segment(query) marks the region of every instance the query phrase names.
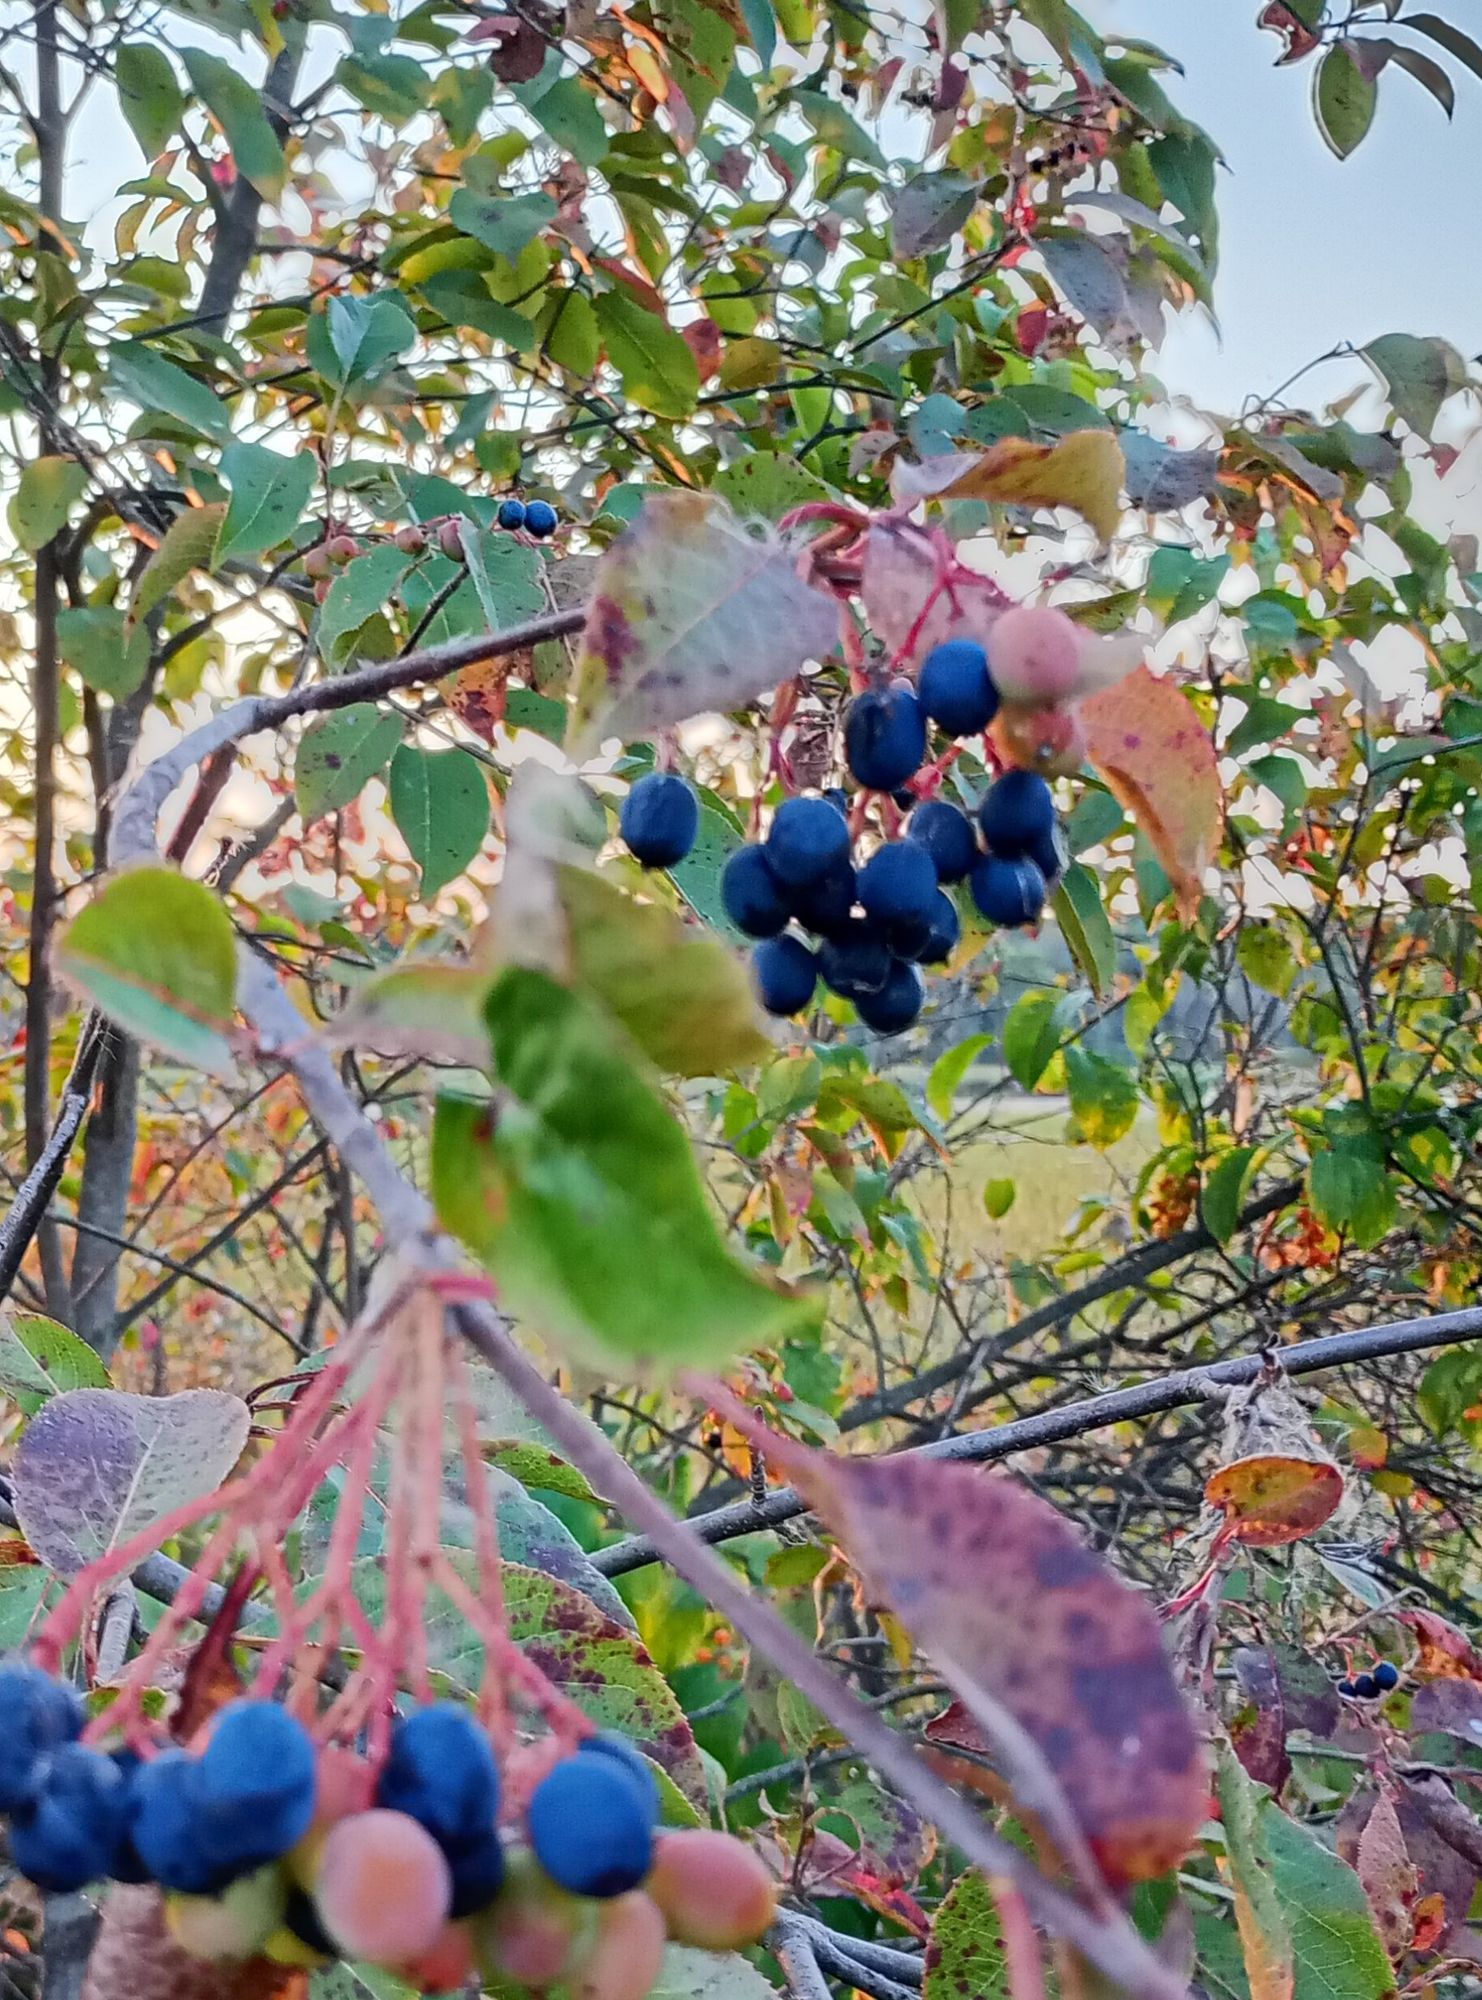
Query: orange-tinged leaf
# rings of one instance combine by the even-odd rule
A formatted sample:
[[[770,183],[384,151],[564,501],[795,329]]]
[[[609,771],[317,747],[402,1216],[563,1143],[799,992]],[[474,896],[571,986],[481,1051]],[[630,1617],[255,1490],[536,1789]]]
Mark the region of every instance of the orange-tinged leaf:
[[[1148,1600],[1117,1575],[1051,1506],[1006,1474],[910,1454],[875,1459],[836,1457],[764,1431],[740,1405],[732,1406],[732,1418],[758,1436],[770,1464],[782,1467],[833,1529],[873,1596],[896,1612],[987,1737],[1006,1712],[1051,1770],[1099,1866],[1116,1886],[1165,1873],[1184,1856],[1207,1812],[1208,1773],[1198,1732],[1163,1650],[1158,1621]]]
[[[950,454],[916,466],[899,468],[892,481],[896,496],[906,502],[927,497],[982,500],[1001,504],[1074,509],[1088,521],[1103,541],[1111,540],[1119,523],[1125,466],[1122,450],[1111,431],[1092,429],[1072,433],[1050,446],[1015,437],[1002,438],[983,454]]]
[[[1204,873],[1216,857],[1223,823],[1223,799],[1214,744],[1182,689],[1141,665],[1118,685],[1086,698],[1080,709],[1089,760],[1150,840],[1186,912],[1197,906]]]
[[[1205,1500],[1225,1514],[1224,1538],[1255,1547],[1272,1547],[1302,1539],[1324,1524],[1333,1515],[1343,1496],[1343,1475],[1333,1462],[1276,1455],[1257,1455],[1243,1458],[1218,1469],[1205,1484]]]
[[[1356,1870],[1373,1913],[1379,1934],[1392,1959],[1397,1959],[1410,1944],[1413,1928],[1413,1910],[1419,1890],[1418,1874],[1408,1852],[1396,1809],[1388,1793],[1381,1790],[1357,1844]]]
[[[1419,1642],[1420,1651],[1412,1669],[1419,1678],[1445,1678],[1482,1681],[1482,1657],[1459,1629],[1438,1614],[1425,1610],[1412,1610],[1397,1614],[1398,1622],[1410,1627]]]

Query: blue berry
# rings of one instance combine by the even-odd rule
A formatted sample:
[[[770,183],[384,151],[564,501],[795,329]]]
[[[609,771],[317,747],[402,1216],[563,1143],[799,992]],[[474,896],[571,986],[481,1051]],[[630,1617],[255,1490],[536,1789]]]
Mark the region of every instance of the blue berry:
[[[905,685],[865,691],[853,700],[844,719],[845,752],[849,769],[860,784],[869,789],[888,792],[903,784],[921,766],[926,750],[926,720],[914,691]]]
[[[878,1033],[889,1034],[900,1032],[914,1022],[921,1010],[925,991],[923,976],[916,965],[897,960],[892,963],[885,983],[877,993],[856,996],[854,1003],[861,1021]]]
[[[133,1845],[150,1878],[164,1888],[188,1894],[209,1894],[227,1885],[234,1871],[214,1861],[205,1851],[200,1840],[199,1764],[181,1748],[168,1749],[138,1769],[129,1785],[131,1813],[130,1830]]]
[[[497,524],[502,530],[517,531],[526,525],[527,511],[524,503],[517,498],[509,498],[500,503],[497,514]]]
[[[1031,853],[1039,843],[1051,837],[1056,819],[1053,797],[1047,781],[1037,773],[1015,768],[1004,773],[989,789],[979,806],[979,820],[985,841],[993,853],[1010,859]]]
[[[634,1778],[651,1798],[655,1815],[660,1814],[661,1794],[657,1778],[652,1767],[640,1751],[628,1738],[610,1731],[598,1734],[584,1740],[578,1754],[611,1757]]]
[[[944,890],[938,890],[930,914],[919,931],[913,933],[906,941],[910,946],[909,950],[892,935],[892,944],[897,956],[910,959],[919,964],[934,965],[946,962],[959,941],[961,932],[960,919],[956,906]]]
[[[965,813],[948,801],[935,798],[916,806],[908,825],[907,837],[925,848],[935,865],[939,882],[945,885],[965,879],[978,855],[977,842],[971,822]]]
[[[721,900],[729,920],[747,936],[757,938],[772,937],[783,930],[791,913],[787,896],[772,871],[765,851],[759,845],[745,845],[728,858],[721,875]]]
[[[1340,1696],[1352,1698],[1356,1692],[1354,1682],[1347,1677],[1338,1681],[1336,1690]]]
[[[1062,877],[1070,861],[1069,848],[1061,822],[1056,817],[1047,833],[1032,843],[1026,851],[1029,857],[1040,869],[1048,884],[1054,884]]]
[[[924,846],[908,840],[892,842],[878,850],[858,873],[857,896],[868,917],[882,925],[907,924],[929,918],[938,886],[936,867]]]
[[[1034,862],[1026,858],[1008,859],[994,852],[979,858],[970,877],[971,894],[979,910],[994,925],[1011,928],[1024,927],[1037,922],[1043,910],[1047,889],[1044,877]]]
[[[835,805],[838,811],[847,817],[850,809],[850,802],[848,794],[843,787],[836,786],[825,789],[822,795],[827,801]]]
[[[14,1659],[0,1666],[0,1812],[11,1812],[28,1798],[38,1762],[46,1754],[77,1738],[85,1721],[85,1711],[76,1691],[36,1667]]]
[[[827,986],[841,997],[857,1001],[861,995],[877,992],[883,987],[890,973],[891,963],[889,950],[881,931],[863,919],[852,919],[847,929],[823,942],[818,949],[818,967]]]
[[[482,1840],[494,1827],[499,1801],[498,1773],[489,1740],[470,1712],[454,1703],[441,1703],[418,1710],[396,1724],[377,1790],[377,1805],[405,1814],[421,1823],[446,1850]]]
[[[1352,1685],[1354,1695],[1358,1698],[1364,1700],[1374,1699],[1380,1691],[1372,1674],[1362,1673],[1354,1678]]]
[[[753,953],[753,977],[760,1003],[771,1014],[783,1017],[797,1016],[812,1002],[817,983],[818,967],[814,955],[800,939],[789,933],[759,942]]]
[[[555,509],[547,502],[536,500],[526,504],[524,524],[527,531],[536,538],[543,539],[555,534],[558,524],[558,516]]]
[[[134,1806],[133,1787],[136,1775],[143,1767],[143,1759],[133,1750],[119,1749],[111,1753],[111,1759],[124,1781],[126,1788],[125,1814],[106,1873],[108,1878],[116,1882],[137,1885],[147,1883],[151,1878],[150,1870],[141,1858],[133,1841],[132,1824]]]
[[[856,899],[856,880],[854,868],[846,860],[814,884],[791,891],[792,912],[806,929],[820,936],[834,935],[849,925]]]
[[[243,1699],[226,1705],[215,1718],[208,1743],[197,1767],[193,1788],[198,1814],[198,1838],[202,1851],[213,1864],[236,1875],[246,1874],[285,1854],[306,1834],[313,1818],[316,1787],[316,1752],[305,1726],[275,1701]]]
[[[1400,1676],[1398,1668],[1391,1662],[1383,1661],[1373,1669],[1372,1676],[1376,1686],[1382,1692],[1389,1692],[1399,1684]]]
[[[653,1801],[633,1775],[611,1757],[578,1754],[556,1765],[534,1790],[527,1809],[526,1826],[536,1861],[552,1882],[576,1895],[610,1899],[638,1886],[651,1870],[656,1817]]]
[[[807,889],[848,861],[851,842],[847,820],[831,802],[821,798],[799,797],[786,800],[775,813],[766,846],[768,862],[777,880],[790,890]]]
[[[505,1870],[504,1855],[497,1831],[491,1826],[481,1837],[465,1845],[444,1849],[452,1879],[451,1917],[458,1919],[469,1917],[492,1903],[502,1884]]]
[[[37,1766],[33,1797],[13,1819],[10,1838],[11,1856],[17,1868],[41,1890],[54,1893],[71,1892],[106,1876],[115,1853],[125,1838],[129,1814],[129,1784],[111,1757],[73,1741],[46,1755]]]
[[[948,734],[958,738],[978,735],[991,723],[999,708],[999,696],[990,676],[986,652],[975,640],[957,638],[938,645],[925,657],[918,679],[918,694],[924,711]]]
[[[692,850],[699,830],[699,801],[692,787],[680,775],[653,771],[641,778],[629,791],[620,811],[620,834],[636,860],[647,868],[670,868],[684,859]]]

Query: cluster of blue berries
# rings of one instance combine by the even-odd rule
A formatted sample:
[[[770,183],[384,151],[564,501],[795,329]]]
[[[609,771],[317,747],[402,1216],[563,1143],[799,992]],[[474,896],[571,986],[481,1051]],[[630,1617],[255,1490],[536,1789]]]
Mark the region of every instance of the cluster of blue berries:
[[[1337,1692],[1342,1696],[1364,1700],[1372,1700],[1393,1690],[1399,1683],[1401,1676],[1396,1664],[1382,1660],[1372,1670],[1338,1681]]]
[[[500,503],[496,518],[498,527],[510,531],[524,530],[537,539],[546,539],[554,534],[558,526],[558,513],[548,502],[541,500],[526,502],[512,496]]]
[[[954,739],[981,734],[1000,707],[983,646],[955,639],[928,654],[915,689],[903,681],[862,692],[844,718],[845,763],[862,790],[889,793],[910,815],[903,838],[886,841],[857,866],[844,790],[787,799],[775,812],[767,839],[732,853],[721,875],[721,900],[731,922],[756,943],[753,975],[762,1005],[778,1016],[796,1016],[812,1003],[819,983],[853,1003],[862,1022],[879,1033],[898,1033],[916,1020],[926,995],[922,968],[947,962],[961,935],[960,911],[949,890],[963,884],[980,914],[997,927],[1017,928],[1035,924],[1068,858],[1049,785],[1037,772],[1010,769],[989,786],[973,816],[944,798],[919,799],[908,787],[926,759],[929,722]],[[632,787],[621,811],[620,831],[633,856],[646,867],[672,867],[688,855],[698,834],[699,805],[691,786],[676,774],[650,773]]]

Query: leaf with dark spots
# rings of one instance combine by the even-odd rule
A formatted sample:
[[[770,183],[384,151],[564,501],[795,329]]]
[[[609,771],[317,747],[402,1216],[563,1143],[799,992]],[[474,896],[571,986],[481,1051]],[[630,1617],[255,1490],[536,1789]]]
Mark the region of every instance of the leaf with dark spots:
[[[1006,1474],[915,1457],[846,1458],[815,1451],[767,1432],[734,1400],[725,1413],[761,1445],[771,1463],[786,1472],[840,1538],[873,1601],[895,1611],[968,1711],[957,1743],[991,1753],[1007,1777],[1013,1775],[1002,1724],[1005,1714],[1052,1769],[1092,1853],[1111,1882],[1121,1885],[1165,1872],[1183,1858],[1207,1812],[1209,1779],[1199,1734],[1163,1650],[1159,1622],[1150,1603],[1089,1549],[1057,1511]]]
[[[1246,1702],[1231,1724],[1231,1742],[1248,1775],[1279,1795],[1291,1773],[1291,1761],[1286,1750],[1286,1712],[1275,1654],[1266,1648],[1244,1647],[1236,1650],[1232,1662],[1237,1684]]]
[[[1459,1629],[1438,1614],[1427,1610],[1408,1610],[1397,1615],[1397,1621],[1414,1632],[1420,1649],[1412,1671],[1421,1679],[1448,1678],[1482,1682],[1482,1656]]]
[[[1410,1725],[1413,1732],[1436,1732],[1455,1736],[1482,1748],[1482,1687],[1473,1681],[1445,1677],[1417,1688],[1411,1704]]]

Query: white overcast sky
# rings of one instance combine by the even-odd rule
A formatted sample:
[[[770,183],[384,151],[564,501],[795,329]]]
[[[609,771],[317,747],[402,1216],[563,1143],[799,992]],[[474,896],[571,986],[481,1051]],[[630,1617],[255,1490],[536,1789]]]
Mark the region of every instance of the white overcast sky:
[[[1219,331],[1200,313],[1186,315],[1166,341],[1158,369],[1169,389],[1207,407],[1236,411],[1248,395],[1268,393],[1302,364],[1341,340],[1361,343],[1390,330],[1444,335],[1469,357],[1482,352],[1482,81],[1453,63],[1458,101],[1453,123],[1410,76],[1392,69],[1381,78],[1378,115],[1370,134],[1346,163],[1335,160],[1317,134],[1310,110],[1313,63],[1273,68],[1281,43],[1255,27],[1258,0],[1077,0],[1096,27],[1154,41],[1179,60],[1186,75],[1166,79],[1170,95],[1220,146],[1228,167],[1220,176],[1221,254],[1216,290]],[[1356,377],[1352,360],[1331,365],[1298,393],[1304,398],[1339,394]],[[1442,0],[1438,9],[1463,26],[1469,13],[1482,40],[1482,0]]]

